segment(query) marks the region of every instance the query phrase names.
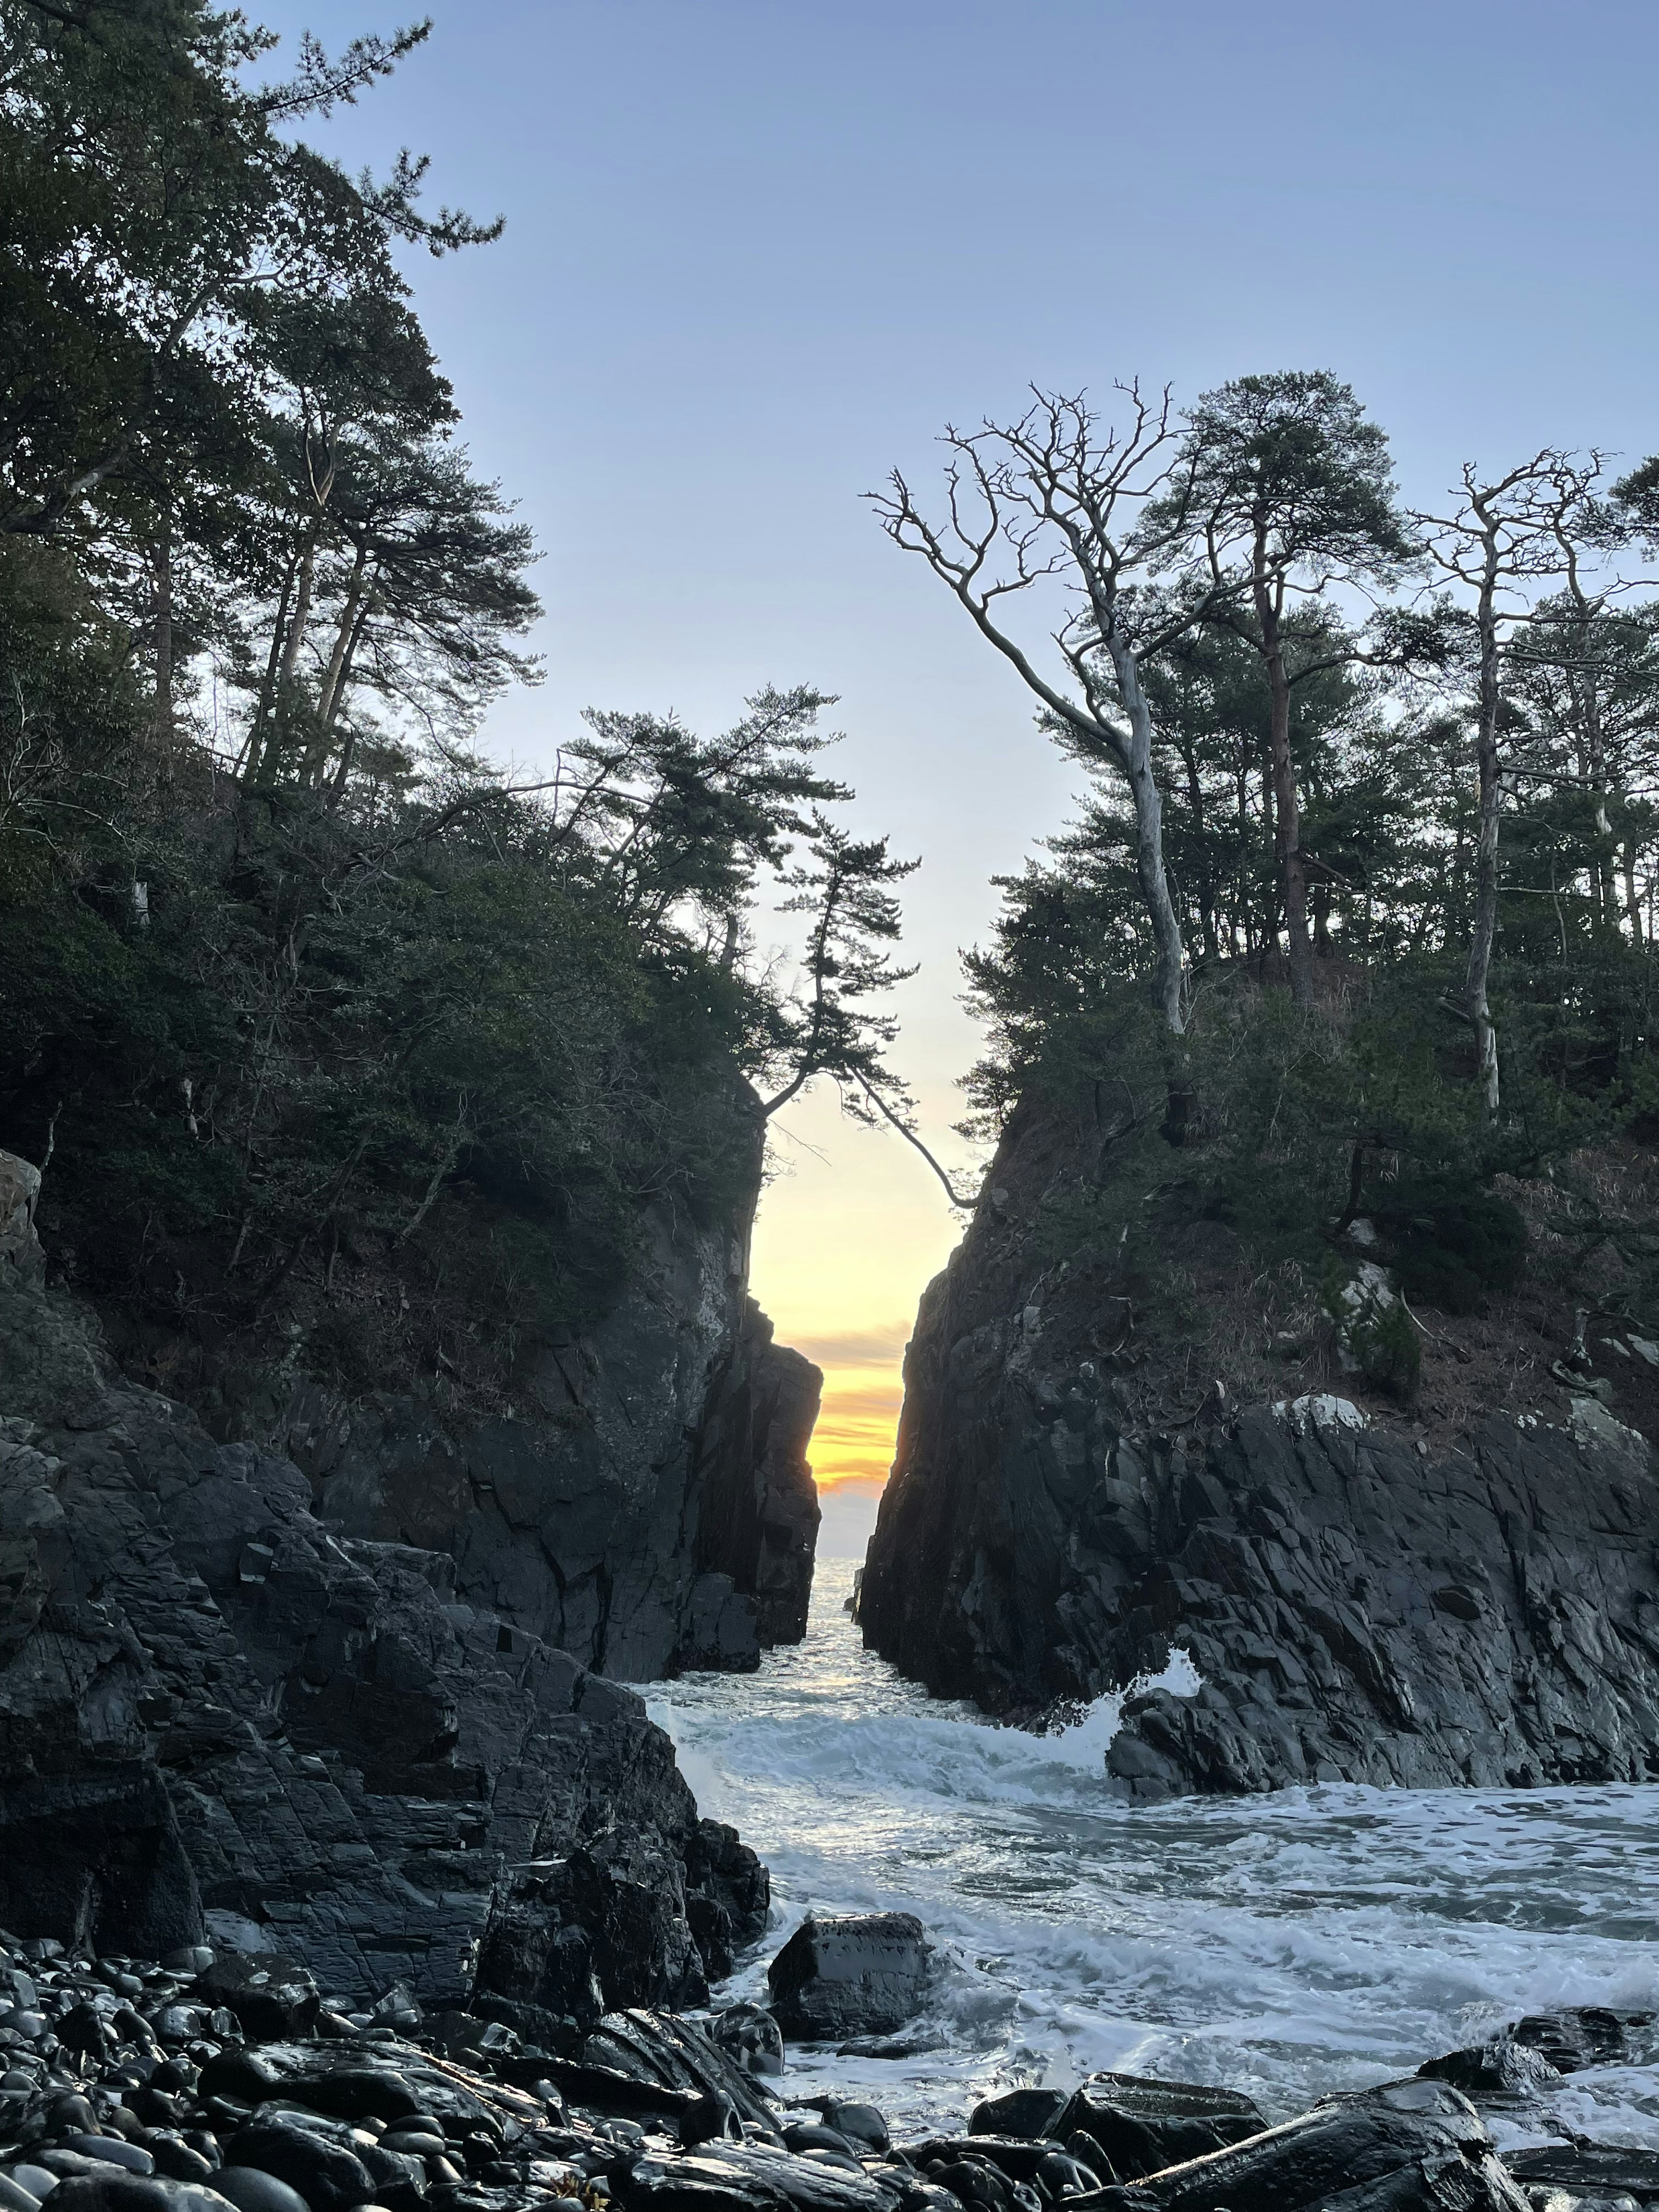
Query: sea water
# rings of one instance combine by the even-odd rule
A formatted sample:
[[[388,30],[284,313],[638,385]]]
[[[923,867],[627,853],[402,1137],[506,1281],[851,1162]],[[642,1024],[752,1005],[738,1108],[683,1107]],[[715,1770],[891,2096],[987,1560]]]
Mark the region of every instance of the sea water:
[[[1103,1764],[1121,1701],[1103,1698],[1069,1731],[1045,1738],[989,1723],[967,1706],[932,1699],[866,1650],[845,1607],[854,1563],[820,1561],[805,1644],[769,1655],[754,1675],[690,1674],[649,1692],[704,1813],[732,1822],[771,1866],[775,1911],[767,1939],[715,1999],[765,1998],[765,1964],[807,1911],[905,1910],[919,1916],[936,1948],[930,2008],[887,2057],[792,2051],[785,2094],[831,2088],[871,2096],[905,2134],[960,2126],[979,2097],[1028,2082],[1066,2087],[1102,2068],[1244,2089],[1278,2120],[1326,2093],[1389,2080],[1526,2012],[1582,2002],[1659,2011],[1659,1786],[1414,1791],[1343,1785],[1135,1807],[1109,1793]],[[1500,2142],[1541,2141],[1565,2130],[1659,2149],[1659,2029],[1639,2038],[1636,2063],[1578,2075],[1536,2110],[1498,2120]],[[1194,1687],[1177,1663],[1170,1687]]]

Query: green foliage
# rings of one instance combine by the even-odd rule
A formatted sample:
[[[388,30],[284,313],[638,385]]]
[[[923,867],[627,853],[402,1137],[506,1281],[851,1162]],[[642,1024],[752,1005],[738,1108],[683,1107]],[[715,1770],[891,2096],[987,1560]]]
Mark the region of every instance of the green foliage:
[[[1421,1367],[1421,1347],[1417,1331],[1401,1298],[1369,1287],[1334,1267],[1327,1271],[1322,1300],[1337,1331],[1340,1344],[1371,1386],[1407,1402],[1415,1394]]]
[[[1511,1288],[1523,1273],[1526,1254],[1526,1225],[1517,1208],[1506,1199],[1419,1174],[1384,1182],[1364,1196],[1364,1209],[1384,1241],[1389,1261],[1408,1299],[1419,1300],[1449,1314],[1479,1311],[1486,1291]]]
[[[495,231],[416,204],[425,165],[402,155],[387,179],[350,179],[291,133],[386,76],[426,29],[357,39],[334,61],[308,36],[287,82],[254,81],[274,39],[205,0],[0,0],[0,1143],[50,1164],[44,1206],[60,1259],[141,1344],[165,1338],[270,1362],[277,1340],[354,1384],[406,1376],[417,1308],[429,1367],[500,1386],[526,1336],[602,1310],[658,1223],[732,1219],[757,1185],[765,1133],[755,1085],[790,1096],[820,1074],[899,1096],[880,1056],[892,1028],[871,1002],[892,980],[899,863],[823,812],[852,794],[821,771],[820,692],[763,690],[735,729],[708,740],[656,716],[596,714],[543,781],[514,788],[471,747],[477,719],[505,684],[537,678],[520,641],[537,616],[531,536],[453,439],[459,414],[396,264],[400,241],[445,253]],[[809,990],[800,1002],[750,964],[744,920],[769,872],[811,918]]]

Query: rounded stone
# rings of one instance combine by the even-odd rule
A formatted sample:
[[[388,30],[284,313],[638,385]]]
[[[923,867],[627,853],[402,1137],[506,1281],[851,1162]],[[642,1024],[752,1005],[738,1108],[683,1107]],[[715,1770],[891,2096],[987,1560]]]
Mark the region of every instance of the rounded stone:
[[[78,2134],[67,2137],[64,2147],[87,2158],[103,2160],[140,2176],[148,2177],[155,2172],[155,2160],[149,2152],[118,2136]]]
[[[312,2212],[305,2198],[294,2187],[261,2169],[246,2166],[226,2166],[215,2175],[213,2185],[216,2191],[237,2208],[237,2212]]]

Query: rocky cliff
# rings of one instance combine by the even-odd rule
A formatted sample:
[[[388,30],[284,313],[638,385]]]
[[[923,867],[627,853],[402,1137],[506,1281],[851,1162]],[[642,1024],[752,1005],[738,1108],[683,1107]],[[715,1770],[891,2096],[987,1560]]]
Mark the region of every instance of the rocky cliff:
[[[639,1698],[463,1591],[448,1552],[338,1534],[313,1515],[312,1481],[294,1462],[246,1443],[216,1443],[185,1407],[123,1382],[102,1358],[83,1310],[46,1291],[29,1215],[39,1179],[23,1164],[0,1155],[0,1922],[17,1934],[68,1936],[106,1952],[159,1953],[211,1933],[297,1953],[341,1996],[369,1997],[400,1979],[427,1996],[533,2006],[550,2033],[591,2026],[601,2005],[694,2002],[765,1921],[766,1873],[730,1829],[704,1820]]]
[[[531,1327],[490,1359],[492,1389],[469,1389],[417,1335],[399,1331],[397,1309],[410,1306],[410,1253],[365,1251],[339,1269],[331,1294],[323,1267],[296,1272],[258,1330],[137,1327],[118,1301],[100,1301],[100,1315],[121,1369],[186,1401],[220,1442],[247,1442],[303,1469],[317,1515],[339,1535],[438,1552],[452,1559],[459,1596],[615,1680],[648,1680],[687,1666],[752,1668],[763,1648],[804,1633],[819,1513],[806,1453],[818,1406],[820,1372],[800,1355],[773,1343],[771,1326],[747,1297],[748,1236],[761,1178],[760,1128],[744,1123],[750,1141],[721,1218],[700,1221],[665,1203],[644,1215],[640,1248],[617,1297],[590,1327]],[[330,1334],[370,1312],[383,1352],[380,1388],[346,1389],[324,1380]],[[468,1225],[464,1207],[448,1228],[455,1263]],[[427,1272],[447,1264],[441,1238]],[[84,1246],[85,1224],[64,1224]]]
[[[804,1634],[820,1509],[805,1455],[818,1407],[821,1372],[799,1353],[773,1343],[771,1325],[746,1295],[745,1241],[726,1229],[696,1230],[656,1220],[648,1253],[617,1305],[592,1329],[539,1347],[527,1364],[520,1417],[458,1424],[432,1395],[382,1393],[345,1403],[311,1382],[295,1382],[254,1432],[306,1471],[319,1516],[349,1536],[412,1545],[450,1557],[462,1595],[616,1680],[653,1680],[681,1667],[753,1668],[762,1648]]]
[[[1650,1778],[1659,1771],[1659,1474],[1644,1437],[1611,1417],[1601,1396],[1563,1389],[1558,1419],[1491,1410],[1446,1440],[1374,1396],[1368,1410],[1329,1388],[1243,1407],[1212,1370],[1187,1376],[1186,1407],[1159,1413],[1126,1286],[1084,1257],[1057,1258],[1044,1210],[1079,1167],[1077,1133],[1052,1115],[1024,1108],[1014,1119],[964,1243],[926,1294],[909,1352],[897,1457],[865,1571],[860,1612],[867,1644],[933,1689],[1015,1714],[1127,1686],[1184,1650],[1202,1680],[1195,1693],[1131,1695],[1109,1764],[1127,1791],[1251,1790],[1322,1778],[1425,1785]]]

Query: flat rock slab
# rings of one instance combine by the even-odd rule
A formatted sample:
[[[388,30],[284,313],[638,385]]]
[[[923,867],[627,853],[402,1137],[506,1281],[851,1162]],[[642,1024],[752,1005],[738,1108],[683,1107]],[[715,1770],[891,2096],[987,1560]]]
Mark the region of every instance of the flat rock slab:
[[[808,1917],[769,1966],[768,1976],[774,2010],[785,2037],[804,2041],[835,2040],[848,2036],[890,2034],[916,2015],[926,2000],[927,1948],[921,1923],[908,1912]]]
[[[1048,2136],[1069,2146],[1080,2134],[1096,2147],[1087,2162],[1111,2181],[1130,2181],[1259,2135],[1268,2126],[1265,2116],[1248,2096],[1206,2085],[1165,2081],[1107,2072],[1096,2075],[1079,2087],[1048,2125]]]
[[[750,2144],[726,2143],[678,2158],[641,2157],[629,2172],[613,2177],[613,2185],[625,2212],[714,2212],[714,2208],[730,2208],[730,2212],[891,2212],[902,2185],[896,2173],[893,2184],[884,2189],[867,2175],[848,2167]]]
[[[1235,2145],[1120,2186],[1071,2200],[1072,2212],[1531,2212],[1530,2202],[1496,2155],[1491,2137],[1468,2100],[1447,2085],[1418,2078],[1326,2101],[1297,2118]]]
[[[1509,2154],[1504,2160],[1513,2176],[1528,2186],[1548,2185],[1569,2191],[1576,2196],[1630,2196],[1643,2204],[1659,2203],[1659,2152],[1614,2146],[1552,2144]]]

